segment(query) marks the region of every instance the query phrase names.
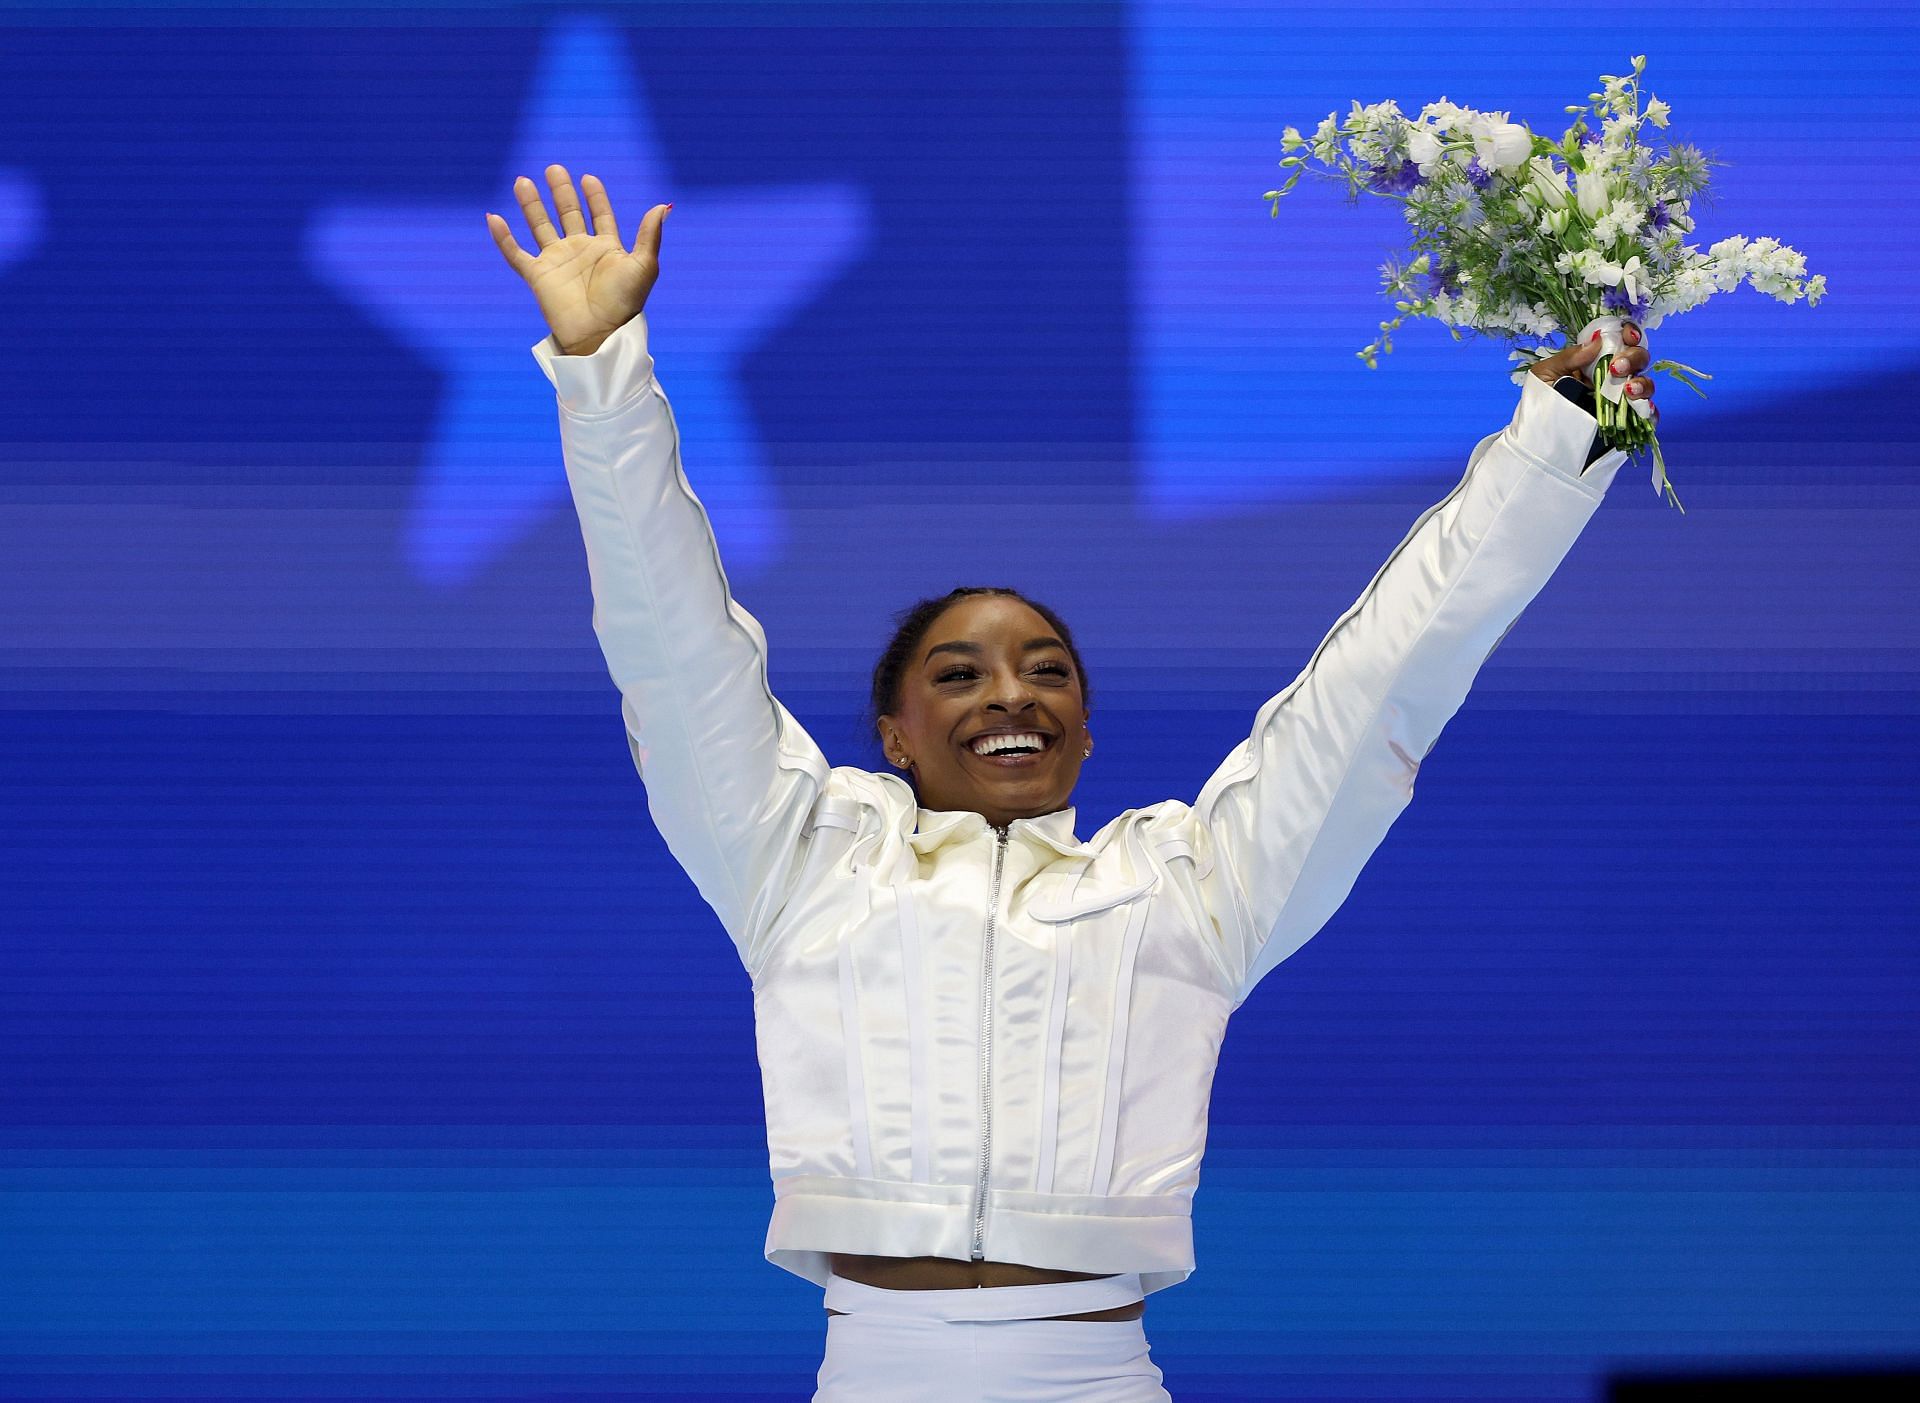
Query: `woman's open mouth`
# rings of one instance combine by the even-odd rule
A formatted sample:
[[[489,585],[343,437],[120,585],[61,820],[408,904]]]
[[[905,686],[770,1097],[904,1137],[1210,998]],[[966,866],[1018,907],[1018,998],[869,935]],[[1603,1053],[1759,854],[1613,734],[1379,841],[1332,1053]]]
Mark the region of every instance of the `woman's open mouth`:
[[[978,758],[998,768],[1015,769],[1036,766],[1051,746],[1054,738],[1037,732],[1022,732],[982,737],[967,745],[967,749]]]

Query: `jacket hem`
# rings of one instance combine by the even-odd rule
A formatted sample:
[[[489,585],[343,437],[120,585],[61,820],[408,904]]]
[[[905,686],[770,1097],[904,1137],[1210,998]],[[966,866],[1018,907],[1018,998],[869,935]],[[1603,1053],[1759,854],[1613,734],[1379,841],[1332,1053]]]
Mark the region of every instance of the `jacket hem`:
[[[973,1186],[916,1183],[817,1175],[797,1175],[775,1180],[776,1200],[765,1244],[765,1260],[823,1287],[831,1276],[830,1254],[837,1252],[875,1256],[971,1258]],[[1195,1268],[1190,1196],[1181,1194],[1102,1196],[996,1190],[989,1192],[984,1243],[985,1259],[1052,1269],[1106,1274],[1138,1272],[1147,1295],[1185,1280]]]

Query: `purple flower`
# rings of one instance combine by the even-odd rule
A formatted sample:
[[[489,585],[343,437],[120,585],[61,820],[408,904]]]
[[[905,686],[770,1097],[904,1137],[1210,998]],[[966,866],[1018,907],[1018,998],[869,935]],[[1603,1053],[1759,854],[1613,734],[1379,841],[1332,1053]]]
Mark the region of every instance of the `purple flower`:
[[[1378,193],[1387,194],[1399,194],[1407,192],[1420,182],[1421,177],[1417,165],[1409,161],[1403,161],[1390,170],[1379,166],[1369,167],[1370,175],[1369,188]]]
[[[1493,180],[1493,172],[1483,167],[1476,156],[1469,161],[1465,168],[1465,176],[1476,189],[1483,189]]]
[[[1613,315],[1622,315],[1631,320],[1640,321],[1646,316],[1649,304],[1645,301],[1636,302],[1631,299],[1623,287],[1617,285],[1606,289],[1602,297],[1603,311]]]
[[[1664,230],[1671,221],[1672,217],[1664,200],[1656,200],[1649,216],[1649,223],[1654,230]]]
[[[1435,263],[1426,274],[1429,294],[1444,292],[1450,296],[1457,296],[1461,290],[1457,280],[1458,268],[1443,260]]]

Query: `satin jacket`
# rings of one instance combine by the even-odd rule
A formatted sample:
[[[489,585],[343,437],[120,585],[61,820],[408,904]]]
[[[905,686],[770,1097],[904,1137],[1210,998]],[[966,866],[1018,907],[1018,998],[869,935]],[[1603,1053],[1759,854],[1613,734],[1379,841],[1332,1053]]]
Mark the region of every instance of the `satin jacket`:
[[[1126,811],[1083,840],[1072,807],[994,828],[977,812],[923,810],[903,777],[832,764],[770,689],[763,627],[731,594],[708,518],[684,471],[676,426],[637,315],[588,356],[564,356],[550,337],[531,349],[556,391],[565,467],[581,526],[593,598],[592,624],[610,670],[652,820],[729,935],[751,979],[774,1197],[766,1259],[824,1286],[831,1252],[982,1259],[1101,1274],[1139,1271],[1149,1293],[1184,1280],[1195,1269],[1190,1215],[1205,1143],[1211,1084],[1228,1019],[1258,982],[1328,921],[1413,793],[1419,767],[1486,660],[1580,535],[1627,454],[1609,450],[1584,468],[1596,421],[1539,377],[1527,375],[1511,422],[1473,448],[1463,479],[1419,518],[1293,681],[1258,708],[1251,728],[1189,802],[1173,799]]]

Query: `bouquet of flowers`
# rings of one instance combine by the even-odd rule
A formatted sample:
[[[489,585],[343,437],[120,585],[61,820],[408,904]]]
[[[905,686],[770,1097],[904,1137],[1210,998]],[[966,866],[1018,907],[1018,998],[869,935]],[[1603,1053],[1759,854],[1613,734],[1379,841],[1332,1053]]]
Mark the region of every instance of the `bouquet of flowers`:
[[[1670,109],[1655,96],[1640,104],[1643,55],[1633,57],[1629,76],[1601,75],[1604,91],[1595,93],[1557,143],[1534,133],[1504,112],[1481,112],[1440,99],[1409,120],[1392,101],[1354,107],[1344,123],[1330,113],[1310,139],[1285,127],[1281,167],[1296,167],[1280,189],[1264,192],[1273,213],[1312,160],[1347,184],[1350,204],[1364,191],[1400,200],[1414,232],[1412,260],[1382,264],[1383,288],[1401,315],[1380,324],[1381,338],[1356,353],[1372,369],[1379,351],[1391,351],[1391,333],[1409,316],[1434,317],[1459,341],[1461,328],[1515,340],[1560,333],[1573,343],[1601,333],[1603,361],[1621,350],[1620,321],[1629,317],[1645,332],[1744,281],[1783,302],[1816,304],[1827,288],[1824,274],[1806,278],[1804,255],[1770,237],[1729,236],[1702,253],[1683,241],[1695,228],[1689,205],[1708,185],[1709,160],[1697,147],[1677,142],[1661,150],[1640,141],[1644,122],[1665,131]],[[1597,387],[1596,416],[1607,448],[1652,450],[1654,490],[1681,505],[1667,477],[1650,405],[1611,383]],[[1539,345],[1513,350],[1515,383],[1555,348]],[[1705,397],[1695,380],[1713,377],[1673,360],[1650,363]],[[1590,114],[1600,123],[1597,135],[1586,128]]]

